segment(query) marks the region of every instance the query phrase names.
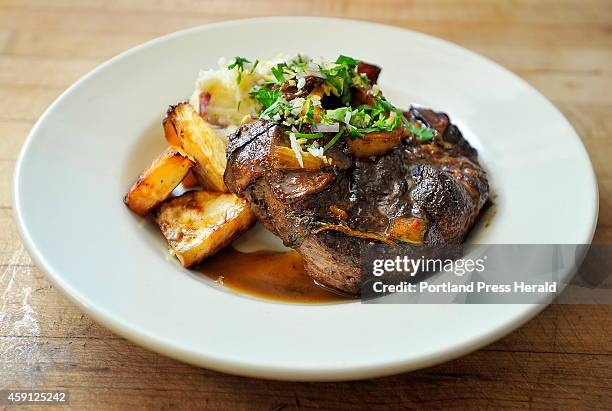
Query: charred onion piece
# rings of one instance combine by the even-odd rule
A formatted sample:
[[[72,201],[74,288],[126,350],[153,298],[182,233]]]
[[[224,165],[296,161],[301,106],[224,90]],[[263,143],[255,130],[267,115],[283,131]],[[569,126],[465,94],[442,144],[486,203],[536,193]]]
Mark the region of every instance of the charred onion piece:
[[[365,74],[368,78],[371,84],[376,84],[379,75],[381,71],[381,68],[375,65],[360,61],[357,66],[357,71],[361,74]]]
[[[406,134],[405,130],[402,128],[398,128],[388,132],[374,132],[365,134],[364,136],[353,139],[347,138],[348,144],[353,155],[358,158],[366,158],[368,157],[382,155],[390,151],[397,146]]]
[[[389,237],[402,242],[415,244],[419,244],[423,243],[425,231],[427,227],[427,222],[420,218],[407,218],[397,217],[392,222],[388,234]]]
[[[343,209],[332,204],[329,208],[330,213],[338,218],[342,220],[346,220],[348,217],[348,213]]]
[[[298,169],[314,170],[322,168],[322,167],[332,165],[331,158],[327,158],[327,161],[320,157],[317,157],[307,152],[301,152],[303,167],[299,162],[294,151],[290,148],[281,146],[274,149],[273,160],[273,168],[279,170],[300,170]]]
[[[385,236],[375,233],[366,232],[355,230],[343,225],[333,225],[325,225],[313,231],[316,234],[321,232],[330,230],[342,232],[350,236],[358,237],[378,241],[387,244],[393,244],[394,241]]]
[[[374,106],[376,102],[375,98],[372,94],[368,92],[368,90],[362,87],[353,87],[351,90],[351,106],[355,108],[359,107],[361,105],[367,105]]]

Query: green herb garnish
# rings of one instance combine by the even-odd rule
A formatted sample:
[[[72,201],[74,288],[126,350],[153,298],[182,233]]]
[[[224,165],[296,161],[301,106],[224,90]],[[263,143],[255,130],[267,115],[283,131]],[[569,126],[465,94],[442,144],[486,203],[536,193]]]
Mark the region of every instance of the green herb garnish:
[[[246,64],[251,63],[248,59],[238,56],[236,56],[234,61],[232,64],[228,65],[228,69],[231,70],[235,68],[237,69],[237,83],[240,84],[245,63]]]
[[[325,144],[323,148],[325,152],[335,144],[342,135],[344,132],[344,130],[340,129],[329,142]]]
[[[408,124],[407,128],[412,134],[416,135],[418,139],[422,142],[431,140],[434,136],[434,132],[432,129],[428,128],[419,128],[415,127],[411,124]]]
[[[323,147],[324,151],[329,150],[344,134],[353,139],[359,138],[369,133],[380,132],[389,132],[402,128],[422,142],[430,141],[435,135],[435,130],[420,127],[410,122],[399,109],[386,100],[377,87],[374,91],[366,76],[356,71],[360,60],[341,54],[333,63],[323,64],[300,56],[279,63],[270,69],[270,75],[252,89],[249,95],[260,104],[259,118],[271,120],[292,128],[287,134],[293,133],[297,138],[312,140],[318,145],[317,140],[325,137],[326,133],[302,133],[304,125],[312,128],[317,124],[333,125],[338,123],[338,130],[330,140]],[[317,97],[310,95],[303,97],[292,97],[291,93],[284,94],[280,90],[285,83],[297,84],[308,76],[314,76],[321,79]],[[352,92],[356,87],[369,94],[368,103],[357,107],[353,106]],[[328,97],[337,99],[340,106],[332,109],[324,109],[321,105],[320,100],[322,93],[324,98]],[[249,61],[237,57],[233,67],[241,67]],[[258,64],[256,60],[251,71]]]
[[[285,133],[289,135],[293,133],[296,137],[296,138],[311,139],[316,139],[321,138],[323,137],[323,133],[302,133],[298,131],[294,130],[287,130]]]
[[[338,122],[344,122],[347,115],[352,109],[349,107],[341,107],[339,108],[330,110],[326,110],[324,115],[324,119],[328,120],[331,124],[332,119]]]
[[[351,57],[343,55],[340,55],[336,60],[336,64],[345,65],[350,68],[357,66],[358,62],[359,61]]]
[[[257,101],[261,104],[264,111],[274,104],[282,95],[281,91],[277,89],[260,88],[254,90],[250,92],[251,97]]]
[[[284,67],[286,67],[286,64],[282,63],[272,68],[271,67],[271,71],[278,83],[284,83],[285,79],[284,72]]]
[[[259,62],[258,58],[253,64],[253,65],[250,71],[250,74],[254,73],[255,70],[259,63]]]

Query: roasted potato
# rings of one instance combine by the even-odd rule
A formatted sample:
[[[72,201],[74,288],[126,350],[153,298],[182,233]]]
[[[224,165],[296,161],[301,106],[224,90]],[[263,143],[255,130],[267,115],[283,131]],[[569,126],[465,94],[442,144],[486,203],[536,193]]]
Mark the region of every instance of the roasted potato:
[[[203,187],[213,191],[228,192],[223,180],[226,163],[225,151],[226,147],[225,143],[210,124],[203,120],[201,116],[187,103],[181,103],[170,108],[164,121],[164,131],[169,144],[181,147],[196,163],[193,169]]]
[[[160,205],[154,212],[154,218],[175,254],[183,266],[188,268],[204,260],[229,244],[252,226],[255,221],[255,217],[246,201],[232,194],[206,191],[190,191],[180,196],[169,199]]]
[[[147,215],[151,210],[168,197],[171,193],[185,177],[195,163],[178,150],[174,148],[169,147],[157,158],[153,162],[139,177],[124,197],[124,202],[131,210],[140,215]]]
[[[171,106],[168,110],[165,118],[163,119],[162,123],[166,140],[170,146],[181,147],[181,143],[176,130],[174,124],[172,120],[172,113],[176,106]]]
[[[186,189],[190,189],[199,186],[200,184],[195,175],[194,175],[192,170],[189,171],[189,172],[181,182],[184,188]]]

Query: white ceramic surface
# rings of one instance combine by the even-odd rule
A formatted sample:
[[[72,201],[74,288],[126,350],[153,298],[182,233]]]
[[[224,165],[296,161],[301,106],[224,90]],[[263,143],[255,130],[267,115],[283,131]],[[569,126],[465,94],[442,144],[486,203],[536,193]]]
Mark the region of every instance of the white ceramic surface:
[[[167,106],[190,95],[199,68],[215,67],[219,56],[273,57],[280,51],[333,57],[342,52],[383,66],[380,83],[390,100],[406,108],[412,101],[449,113],[471,143],[478,148],[495,194],[496,212],[489,228],[478,230],[473,240],[485,243],[590,243],[597,219],[598,197],[594,172],[582,143],[567,120],[537,91],[505,69],[465,49],[419,33],[369,23],[334,19],[286,17],[229,22],[190,29],[157,39],[126,52],[99,66],[65,92],[42,116],[30,134],[17,163],[14,184],[14,210],[23,239],[34,260],[52,281],[87,313],[121,335],[158,352],[191,363],[231,373],[268,378],[304,380],[339,380],[380,376],[432,365],[464,354],[488,344],[520,326],[544,307],[535,305],[363,305],[357,302],[331,305],[290,305],[252,299],[223,290],[167,258],[164,242],[155,225],[128,212],[121,198],[137,174],[164,146],[160,123]],[[275,239],[261,228],[241,243],[243,248],[261,247],[267,241],[277,247]]]

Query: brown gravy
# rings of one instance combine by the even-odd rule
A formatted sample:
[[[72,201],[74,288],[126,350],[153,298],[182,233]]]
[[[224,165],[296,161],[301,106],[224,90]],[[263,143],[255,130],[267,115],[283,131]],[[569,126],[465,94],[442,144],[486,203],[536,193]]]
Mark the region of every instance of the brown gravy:
[[[238,292],[265,299],[287,302],[300,303],[323,303],[347,301],[351,298],[331,292],[315,283],[304,271],[301,256],[295,251],[284,252],[260,251],[249,253],[243,253],[231,247],[228,247],[200,265],[198,270],[204,274],[222,285]]]

